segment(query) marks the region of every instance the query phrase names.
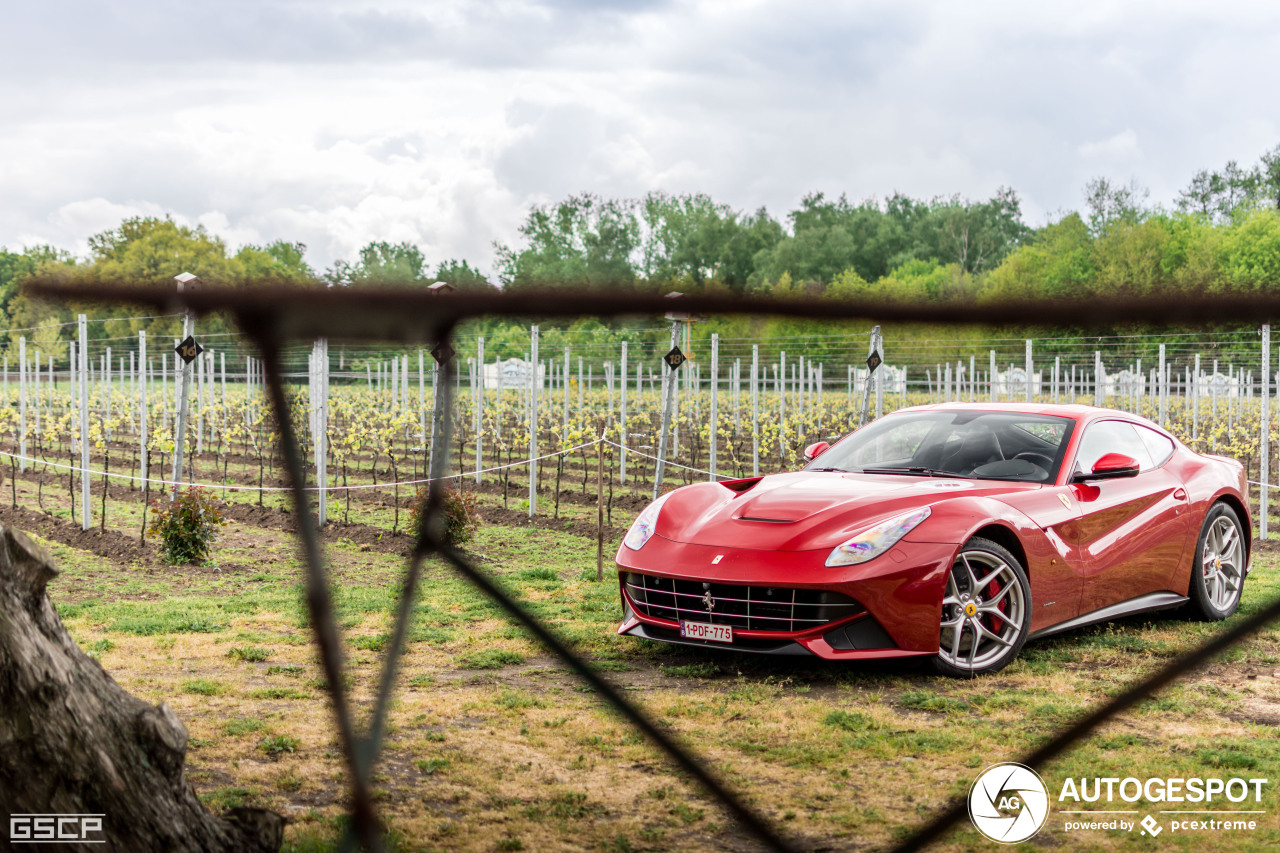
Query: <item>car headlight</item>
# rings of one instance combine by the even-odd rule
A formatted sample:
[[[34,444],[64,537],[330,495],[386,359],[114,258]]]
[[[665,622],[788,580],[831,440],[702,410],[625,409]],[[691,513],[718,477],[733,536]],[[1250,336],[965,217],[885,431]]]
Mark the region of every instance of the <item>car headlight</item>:
[[[863,532],[839,545],[831,551],[825,562],[826,567],[835,567],[861,564],[875,558],[889,549],[922,522],[930,516],[931,510],[928,506],[887,520]]]
[[[653,535],[662,505],[669,499],[671,492],[660,497],[645,508],[634,521],[623,540],[623,545],[632,550],[639,550]]]

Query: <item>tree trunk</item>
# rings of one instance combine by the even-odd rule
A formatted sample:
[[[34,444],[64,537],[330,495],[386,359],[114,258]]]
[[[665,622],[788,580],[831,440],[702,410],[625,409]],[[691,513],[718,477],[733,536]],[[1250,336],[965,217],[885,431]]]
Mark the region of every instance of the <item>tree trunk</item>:
[[[0,526],[0,820],[0,839],[9,840],[15,826],[11,815],[101,814],[101,830],[85,834],[86,840],[105,841],[108,851],[277,851],[281,845],[284,821],[280,816],[262,809],[236,808],[223,818],[206,811],[183,774],[188,732],[168,705],[151,706],[127,693],[70,639],[45,592],[46,584],[59,573],[43,550],[22,532]],[[50,849],[82,849],[77,842]]]

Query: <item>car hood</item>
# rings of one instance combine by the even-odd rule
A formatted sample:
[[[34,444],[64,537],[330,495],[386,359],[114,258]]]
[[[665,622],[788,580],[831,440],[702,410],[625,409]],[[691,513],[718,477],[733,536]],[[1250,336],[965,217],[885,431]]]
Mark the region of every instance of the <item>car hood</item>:
[[[833,547],[873,524],[900,513],[945,502],[1002,495],[1041,488],[1040,484],[1015,482],[889,475],[801,472],[763,477],[756,484],[700,484],[676,490],[663,507],[655,533],[675,541],[727,547],[778,550],[807,550]],[[929,522],[924,523],[911,538],[929,542]]]

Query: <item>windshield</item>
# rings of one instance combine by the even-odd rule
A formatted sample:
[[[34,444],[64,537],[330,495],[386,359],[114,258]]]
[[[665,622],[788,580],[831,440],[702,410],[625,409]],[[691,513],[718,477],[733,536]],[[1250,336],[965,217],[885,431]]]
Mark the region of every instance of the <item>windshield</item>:
[[[1056,477],[1074,422],[1069,419],[1043,415],[1002,412],[948,411],[924,411],[890,414],[845,437],[808,465],[805,470],[836,470],[871,473],[958,476],[966,478],[1050,482]]]

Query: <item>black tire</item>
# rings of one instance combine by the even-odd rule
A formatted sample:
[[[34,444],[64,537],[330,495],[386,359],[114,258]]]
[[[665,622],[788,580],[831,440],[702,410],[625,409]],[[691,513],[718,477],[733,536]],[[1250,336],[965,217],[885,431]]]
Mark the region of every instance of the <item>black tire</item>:
[[[1205,621],[1220,621],[1232,615],[1239,606],[1247,564],[1247,549],[1242,525],[1235,511],[1227,504],[1219,502],[1214,504],[1207,513],[1197,541],[1188,593],[1189,598],[1188,609],[1191,617]]]
[[[987,539],[975,537],[962,547],[954,563],[944,591],[940,628],[940,649],[932,664],[938,673],[949,677],[966,678],[1000,671],[1016,658],[1028,638],[1032,611],[1031,591],[1025,569],[1017,558],[1004,547]]]

